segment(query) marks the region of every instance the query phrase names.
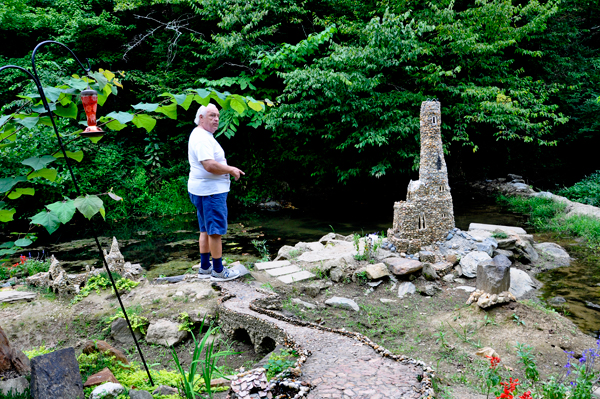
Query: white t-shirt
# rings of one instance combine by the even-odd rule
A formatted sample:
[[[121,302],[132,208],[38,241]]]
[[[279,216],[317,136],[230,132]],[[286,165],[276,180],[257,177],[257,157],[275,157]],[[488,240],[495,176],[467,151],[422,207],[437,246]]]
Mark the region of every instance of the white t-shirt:
[[[190,171],[188,183],[188,191],[193,194],[199,196],[205,196],[222,193],[229,192],[230,188],[230,178],[229,174],[220,175],[211,173],[205,170],[201,162],[207,160],[214,160],[223,165],[227,165],[227,163],[223,149],[215,139],[213,134],[200,127],[196,127],[191,133],[188,144],[188,158],[190,165]]]

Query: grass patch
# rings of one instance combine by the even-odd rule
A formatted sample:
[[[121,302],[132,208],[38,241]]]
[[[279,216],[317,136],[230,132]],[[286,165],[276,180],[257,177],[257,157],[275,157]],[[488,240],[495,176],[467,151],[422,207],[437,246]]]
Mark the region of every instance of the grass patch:
[[[513,211],[525,214],[529,216],[528,223],[534,227],[537,231],[552,231],[565,236],[573,236],[585,239],[588,247],[595,252],[600,251],[600,220],[593,217],[577,215],[567,217],[565,214],[566,205],[549,199],[536,197],[532,198],[522,197],[513,197],[499,196],[497,201],[502,204],[506,205]]]
[[[600,207],[600,170],[599,170],[586,177],[583,180],[575,184],[571,187],[561,189],[556,194],[563,196],[573,201],[598,207]]]

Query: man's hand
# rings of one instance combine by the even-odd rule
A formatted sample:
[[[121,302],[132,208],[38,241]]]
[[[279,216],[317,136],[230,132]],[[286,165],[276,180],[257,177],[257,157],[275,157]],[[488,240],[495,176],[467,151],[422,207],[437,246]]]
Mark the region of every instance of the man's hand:
[[[241,176],[246,174],[239,169],[228,165],[224,165],[219,163],[214,160],[206,160],[201,162],[206,171],[210,173],[217,174],[229,174],[233,175],[236,182]]]
[[[235,167],[231,167],[232,169],[233,170],[229,173],[234,176],[235,181],[238,181],[241,176],[246,174],[241,170]]]

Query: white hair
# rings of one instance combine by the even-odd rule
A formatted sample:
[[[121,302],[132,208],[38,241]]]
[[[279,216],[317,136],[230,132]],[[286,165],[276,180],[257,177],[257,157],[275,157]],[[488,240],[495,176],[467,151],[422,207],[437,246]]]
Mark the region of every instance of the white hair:
[[[195,125],[199,125],[200,121],[200,116],[206,117],[206,112],[207,114],[208,107],[212,106],[216,108],[215,104],[209,103],[207,106],[201,105],[197,111],[196,114],[194,121]]]

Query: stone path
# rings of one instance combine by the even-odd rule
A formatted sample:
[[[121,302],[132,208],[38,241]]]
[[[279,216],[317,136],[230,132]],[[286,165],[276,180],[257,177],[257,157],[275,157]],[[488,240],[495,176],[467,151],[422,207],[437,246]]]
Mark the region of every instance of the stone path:
[[[297,265],[292,265],[289,261],[276,261],[257,263],[253,264],[255,269],[261,271],[265,271],[269,276],[274,277],[278,280],[286,284],[291,284],[291,283],[315,277],[315,274],[302,269]]]
[[[301,380],[311,383],[312,389],[307,397],[312,399],[329,398],[380,399],[397,399],[401,398],[412,399],[431,397],[430,380],[424,372],[423,365],[409,358],[404,358],[399,361],[383,356],[371,347],[358,339],[333,332],[297,325],[250,309],[251,301],[268,297],[247,284],[235,281],[221,283],[226,292],[234,293],[235,297],[222,302],[221,306],[230,311],[262,320],[275,325],[287,333],[290,340],[313,353],[301,367],[302,373]],[[385,350],[377,346],[379,351]]]

